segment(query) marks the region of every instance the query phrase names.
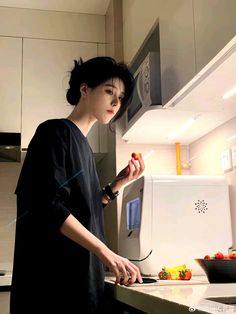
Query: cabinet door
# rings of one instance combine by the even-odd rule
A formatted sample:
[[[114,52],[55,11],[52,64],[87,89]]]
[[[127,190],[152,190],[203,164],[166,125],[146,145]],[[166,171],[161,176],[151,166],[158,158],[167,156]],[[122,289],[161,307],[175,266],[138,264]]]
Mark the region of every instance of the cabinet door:
[[[21,125],[21,75],[22,53],[22,39],[18,38],[8,37],[0,37],[0,67],[1,71],[0,82],[0,98],[1,96],[0,105],[0,132],[15,132],[19,133]]]
[[[85,60],[97,56],[97,44],[91,43],[84,43],[49,40],[24,39],[23,44],[23,83],[22,106],[22,148],[27,148],[28,144],[34,133],[38,125],[43,121],[52,118],[66,117],[73,110],[73,106],[69,105],[66,100],[66,92],[68,88],[68,83],[70,72],[74,65],[73,60],[81,57]],[[99,136],[97,132],[92,132],[92,140],[94,136]]]
[[[196,52],[196,72],[199,72],[236,34],[236,0],[229,0],[225,1],[221,0],[194,0],[194,18],[195,30]]]
[[[193,16],[193,12],[192,1],[186,0],[165,0],[163,3],[163,10],[159,20],[160,34],[161,73],[162,101],[163,105],[167,103],[184,85],[190,81],[195,74],[195,54],[194,39]]]
[[[10,292],[6,291],[0,291],[0,300],[1,314],[9,314],[9,310],[10,298]]]

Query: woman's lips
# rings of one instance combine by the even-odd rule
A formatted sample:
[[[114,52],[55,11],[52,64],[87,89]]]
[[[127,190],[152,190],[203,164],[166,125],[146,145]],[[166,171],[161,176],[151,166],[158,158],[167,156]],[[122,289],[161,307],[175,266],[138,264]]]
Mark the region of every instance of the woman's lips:
[[[108,113],[114,115],[114,112],[111,110],[107,110]]]

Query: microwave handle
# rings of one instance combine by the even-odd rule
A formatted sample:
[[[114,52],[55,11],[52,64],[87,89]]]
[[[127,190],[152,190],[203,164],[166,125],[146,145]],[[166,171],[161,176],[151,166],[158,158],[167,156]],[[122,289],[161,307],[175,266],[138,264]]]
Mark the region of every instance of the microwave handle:
[[[142,105],[144,104],[144,100],[141,93],[142,77],[140,74],[141,74],[141,71],[138,75],[137,82],[137,93]]]

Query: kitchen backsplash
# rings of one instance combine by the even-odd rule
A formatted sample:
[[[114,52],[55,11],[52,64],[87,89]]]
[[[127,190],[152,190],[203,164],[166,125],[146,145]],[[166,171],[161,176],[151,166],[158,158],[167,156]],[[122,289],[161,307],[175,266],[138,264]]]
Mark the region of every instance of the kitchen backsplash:
[[[189,157],[192,165],[191,168],[191,175],[220,175],[224,174],[226,178],[229,185],[230,202],[232,223],[233,233],[234,247],[236,247],[236,168],[234,167],[224,173],[222,169],[222,157],[221,155],[224,150],[228,150],[228,148],[231,153],[232,146],[236,145],[236,139],[231,139],[236,133],[236,117],[222,125],[217,128],[208,134],[197,141],[190,145],[189,150]]]

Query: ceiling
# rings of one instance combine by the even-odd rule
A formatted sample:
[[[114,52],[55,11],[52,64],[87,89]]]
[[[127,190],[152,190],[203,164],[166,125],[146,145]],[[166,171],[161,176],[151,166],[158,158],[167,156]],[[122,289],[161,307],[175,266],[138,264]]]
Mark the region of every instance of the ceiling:
[[[70,12],[83,13],[92,14],[105,15],[109,4],[110,0],[49,0],[51,1],[45,0],[10,0],[12,1],[6,0],[0,0],[0,6],[7,7],[26,8],[31,9],[48,10],[59,11]]]

